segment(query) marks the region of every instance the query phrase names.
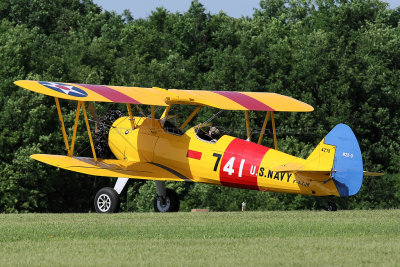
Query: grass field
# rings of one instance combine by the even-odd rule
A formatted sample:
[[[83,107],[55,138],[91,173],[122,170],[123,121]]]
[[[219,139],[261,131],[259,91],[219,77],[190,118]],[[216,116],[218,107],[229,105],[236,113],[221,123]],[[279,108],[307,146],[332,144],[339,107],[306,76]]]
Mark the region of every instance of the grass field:
[[[0,266],[15,265],[68,266],[72,265],[89,266],[99,265],[190,266],[234,266],[279,265],[322,266],[345,265],[400,266],[400,210],[377,210],[375,211],[341,211],[332,213],[319,211],[262,212],[190,213],[161,214],[151,213],[125,213],[109,215],[89,214],[44,214],[0,215]]]

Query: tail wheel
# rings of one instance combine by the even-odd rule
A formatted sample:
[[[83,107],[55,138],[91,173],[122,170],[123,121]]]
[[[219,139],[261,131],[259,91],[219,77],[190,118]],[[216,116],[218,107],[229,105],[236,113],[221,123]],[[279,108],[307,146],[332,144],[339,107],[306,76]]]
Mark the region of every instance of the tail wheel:
[[[105,187],[105,188],[100,189],[97,193],[95,197],[94,202],[95,209],[97,213],[115,213],[119,211],[120,203],[120,199],[118,194],[114,189],[109,187]]]
[[[176,192],[170,189],[166,189],[166,195],[164,196],[156,196],[154,200],[154,210],[157,212],[176,212],[178,211],[180,207],[180,203],[179,198]]]
[[[337,211],[337,207],[335,203],[331,200],[327,200],[326,203],[326,210],[329,211]]]

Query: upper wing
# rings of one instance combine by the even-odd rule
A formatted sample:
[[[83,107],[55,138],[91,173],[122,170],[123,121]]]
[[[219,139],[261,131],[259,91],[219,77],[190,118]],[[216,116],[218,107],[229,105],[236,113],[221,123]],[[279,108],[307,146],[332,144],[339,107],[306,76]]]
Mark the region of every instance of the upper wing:
[[[88,101],[111,102],[152,105],[165,106],[169,104],[204,105],[227,110],[243,110],[276,111],[303,112],[313,111],[313,107],[305,103],[290,97],[274,93],[258,92],[215,91],[195,90],[185,90],[173,89],[167,90],[159,88],[146,88],[80,84],[21,80],[14,82],[15,84],[29,90],[55,97],[80,101]]]
[[[174,181],[191,181],[190,179],[175,171],[167,167],[158,164],[143,162],[134,162],[121,160],[107,159],[100,159],[96,163],[93,158],[81,157],[71,157],[58,155],[42,154],[33,154],[31,158],[50,165],[76,172],[97,176],[120,177],[151,180]]]
[[[186,90],[185,90],[171,89],[167,91],[177,95],[181,101],[183,100],[182,104],[188,104],[188,103],[205,105],[221,109],[230,110],[244,110],[267,111],[276,111],[299,112],[305,112],[314,111],[313,107],[303,102],[290,97],[274,93],[260,92],[247,92],[225,91]]]
[[[14,82],[17,86],[39,93],[55,97],[72,100],[81,101],[115,102],[118,103],[143,104],[147,105],[168,106],[165,102],[166,97],[169,95],[167,90],[156,88],[123,87],[119,86],[110,86],[98,85],[82,84],[70,83],[50,82],[22,80]]]

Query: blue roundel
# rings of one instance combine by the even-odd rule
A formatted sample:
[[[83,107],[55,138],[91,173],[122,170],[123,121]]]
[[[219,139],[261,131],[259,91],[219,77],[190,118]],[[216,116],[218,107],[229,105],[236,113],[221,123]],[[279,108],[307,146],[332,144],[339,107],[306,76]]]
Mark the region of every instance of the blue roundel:
[[[77,97],[87,97],[88,94],[83,90],[71,85],[55,82],[45,82],[39,81],[40,84],[48,88],[61,93],[72,96]]]

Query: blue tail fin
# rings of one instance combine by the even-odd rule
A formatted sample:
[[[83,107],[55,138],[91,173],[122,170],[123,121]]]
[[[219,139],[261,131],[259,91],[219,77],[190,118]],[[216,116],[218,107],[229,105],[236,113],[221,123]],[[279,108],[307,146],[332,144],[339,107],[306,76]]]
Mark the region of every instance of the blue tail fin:
[[[340,195],[341,196],[350,196],[356,194],[361,188],[363,177],[363,165],[361,151],[357,140],[353,132],[350,127],[344,124],[338,124],[331,130],[325,138],[325,144],[336,146],[335,155],[332,172],[332,177]]]

